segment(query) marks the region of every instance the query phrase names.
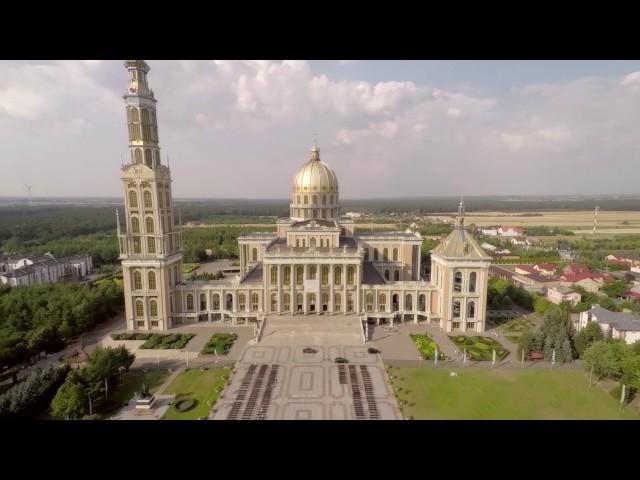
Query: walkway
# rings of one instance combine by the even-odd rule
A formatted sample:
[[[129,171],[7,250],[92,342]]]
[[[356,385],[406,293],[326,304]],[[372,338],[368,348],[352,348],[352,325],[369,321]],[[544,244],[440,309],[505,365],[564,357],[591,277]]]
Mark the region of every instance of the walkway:
[[[324,315],[312,314],[302,315],[270,315],[266,317],[264,328],[259,345],[363,345],[363,339],[361,321],[358,315]]]

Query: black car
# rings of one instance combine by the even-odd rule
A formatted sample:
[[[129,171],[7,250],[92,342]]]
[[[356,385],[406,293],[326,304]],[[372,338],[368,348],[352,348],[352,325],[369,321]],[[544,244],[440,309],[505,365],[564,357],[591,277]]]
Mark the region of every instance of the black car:
[[[348,363],[348,360],[346,358],[340,357],[336,357],[334,361],[336,362],[334,363]]]
[[[312,348],[308,347],[303,349],[303,353],[308,354],[314,354],[318,351]]]
[[[373,354],[378,354],[381,352],[378,349],[371,347],[369,348],[368,349],[368,353]]]

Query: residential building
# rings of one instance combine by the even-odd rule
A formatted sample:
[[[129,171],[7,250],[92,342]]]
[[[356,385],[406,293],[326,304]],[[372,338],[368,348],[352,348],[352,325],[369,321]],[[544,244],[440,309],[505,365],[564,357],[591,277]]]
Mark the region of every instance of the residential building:
[[[547,299],[552,303],[556,304],[560,304],[566,302],[575,305],[581,301],[581,294],[567,287],[563,286],[558,286],[556,287],[552,287],[547,290]]]
[[[593,321],[598,323],[602,329],[604,335],[623,340],[628,344],[632,344],[640,340],[640,317],[632,313],[620,312],[613,312],[605,309],[595,304],[591,309],[581,313],[578,320],[574,325],[577,331],[583,330],[589,321]]]

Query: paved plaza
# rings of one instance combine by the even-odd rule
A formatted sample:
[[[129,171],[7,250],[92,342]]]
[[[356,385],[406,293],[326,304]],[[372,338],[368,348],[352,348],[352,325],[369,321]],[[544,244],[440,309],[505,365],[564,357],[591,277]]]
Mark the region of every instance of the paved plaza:
[[[236,366],[230,386],[226,389],[210,417],[217,420],[238,419],[299,420],[401,419],[394,395],[388,383],[380,354],[370,354],[366,345],[262,345],[248,346]],[[347,358],[348,364],[338,364],[334,362],[335,357]],[[313,348],[313,353],[305,353],[304,348]]]
[[[301,315],[271,315],[266,317],[264,329],[260,341],[260,345],[326,345],[362,345],[364,341],[360,317],[353,314],[349,316],[339,315],[299,314]]]

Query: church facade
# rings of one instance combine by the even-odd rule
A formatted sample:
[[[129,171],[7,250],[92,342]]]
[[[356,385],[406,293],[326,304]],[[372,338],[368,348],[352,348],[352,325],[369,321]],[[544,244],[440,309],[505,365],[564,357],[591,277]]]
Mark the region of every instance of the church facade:
[[[216,280],[188,281],[183,278],[182,267],[181,233],[175,222],[170,169],[161,163],[155,97],[147,82],[148,64],[140,60],[124,62],[129,74],[129,87],[125,95],[130,155],[121,172],[125,201],[124,227],[118,217],[118,235],[123,272],[127,328],[131,330],[167,330],[184,323],[229,321],[235,324],[262,321],[270,315],[351,315],[379,323],[402,321],[426,322],[449,332],[480,332],[484,331],[488,274],[491,259],[464,228],[464,203],[460,203],[454,231],[431,252],[431,279],[421,277],[421,235],[410,232],[358,233],[352,218],[342,215],[339,198],[339,187],[337,175],[320,157],[320,151],[315,144],[308,159],[294,175],[290,197],[289,217],[277,220],[275,232],[258,232],[239,236],[240,275]]]

